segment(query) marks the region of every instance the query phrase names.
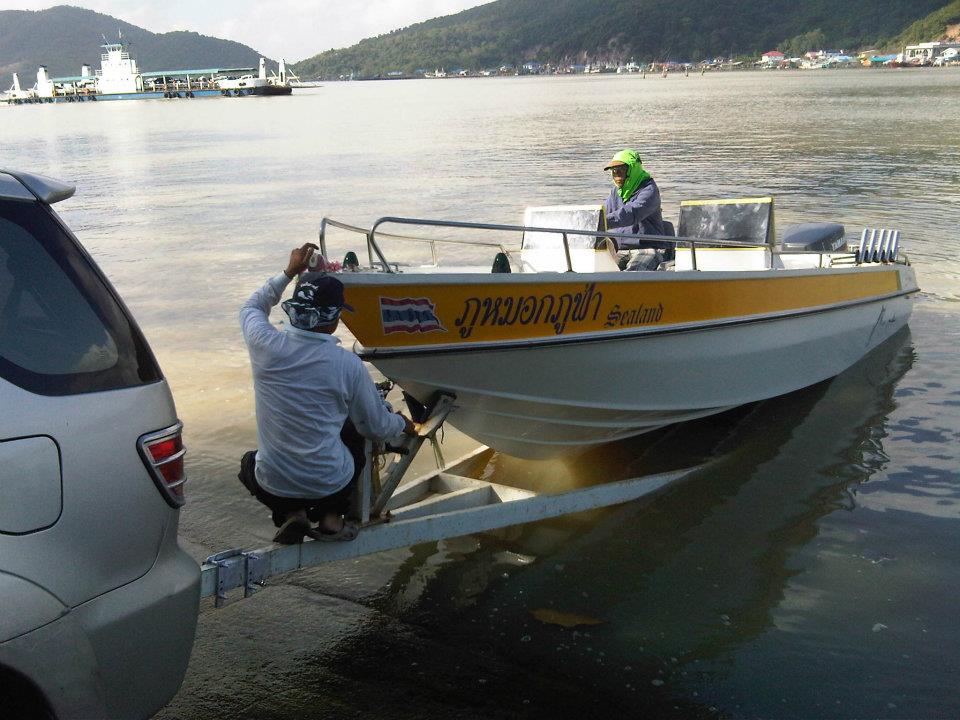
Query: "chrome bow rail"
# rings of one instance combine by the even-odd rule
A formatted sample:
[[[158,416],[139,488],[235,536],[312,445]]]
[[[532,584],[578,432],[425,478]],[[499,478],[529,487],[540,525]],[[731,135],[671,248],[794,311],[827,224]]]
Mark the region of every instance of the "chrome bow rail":
[[[493,243],[435,238],[424,238],[384,233],[378,229],[385,224],[526,233],[530,232],[560,234],[562,240],[568,272],[573,272],[569,241],[571,235],[599,238],[607,238],[612,234],[607,231],[598,231],[455,221],[386,216],[378,219],[369,230],[323,217],[319,232],[319,242],[321,254],[327,256],[326,231],[329,226],[365,235],[370,266],[380,264],[386,273],[396,272],[396,264],[392,268],[379,245],[377,238],[389,238],[430,243],[433,260],[437,265],[436,243],[497,247],[500,252],[510,253],[502,243]],[[638,239],[653,247],[674,247],[680,245],[691,247],[693,269],[697,269],[696,260],[696,246],[725,247],[763,247],[759,243],[717,239],[617,233],[617,239]]]
[[[319,232],[319,244],[322,256],[327,257],[326,234],[328,227],[334,227],[365,236],[369,266],[380,265],[385,273],[398,272],[398,265],[389,263],[377,239],[391,239],[427,243],[430,247],[433,264],[439,265],[437,244],[492,247],[508,255],[521,248],[510,249],[500,242],[483,242],[475,240],[460,240],[445,238],[430,238],[382,232],[381,226],[389,224],[412,226],[522,233],[550,233],[560,235],[568,272],[573,272],[569,236],[583,236],[601,239],[610,238],[611,232],[529,226],[385,216],[375,221],[369,230],[325,217],[321,221]],[[825,255],[845,256],[851,264],[876,263],[892,263],[898,261],[900,230],[873,229],[867,228],[862,231],[859,245],[847,252],[829,253],[820,252],[822,268]],[[773,246],[757,242],[697,237],[682,237],[617,233],[617,239],[639,239],[647,246],[661,249],[680,246],[690,247],[691,253],[692,269],[697,270],[696,247],[735,247],[750,248],[767,247],[773,250]],[[801,249],[791,250],[780,248],[778,254],[805,254],[811,251]],[[841,257],[833,257],[830,265],[844,264]]]

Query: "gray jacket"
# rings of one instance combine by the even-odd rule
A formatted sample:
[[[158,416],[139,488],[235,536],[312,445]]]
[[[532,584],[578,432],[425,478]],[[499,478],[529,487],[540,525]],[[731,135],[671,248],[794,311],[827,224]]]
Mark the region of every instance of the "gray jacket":
[[[664,235],[662,220],[660,192],[653,178],[640,185],[635,194],[625,202],[620,198],[617,187],[612,188],[611,193],[604,203],[607,225],[620,250],[636,249],[640,247],[672,247],[672,244],[653,241],[645,242],[634,239],[619,240],[616,234],[637,234]]]

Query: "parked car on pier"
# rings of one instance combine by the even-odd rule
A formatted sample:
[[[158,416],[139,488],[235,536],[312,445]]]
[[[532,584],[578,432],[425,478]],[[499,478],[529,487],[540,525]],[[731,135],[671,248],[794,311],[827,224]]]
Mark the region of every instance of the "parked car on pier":
[[[199,595],[199,567],[176,543],[184,480],[182,434],[170,390],[150,349],[120,297],[50,205],[73,194],[74,187],[41,176],[0,169],[0,561],[0,714],[4,718],[148,718],[169,701],[182,683],[194,637]]]

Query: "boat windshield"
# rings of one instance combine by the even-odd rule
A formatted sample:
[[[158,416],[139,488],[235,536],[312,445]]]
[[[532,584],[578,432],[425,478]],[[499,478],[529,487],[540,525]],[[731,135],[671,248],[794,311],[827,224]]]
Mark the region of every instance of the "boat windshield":
[[[602,206],[549,206],[526,208],[523,226],[554,228],[561,230],[582,230],[596,232],[605,230]],[[524,231],[522,246],[524,250],[563,250],[563,233],[554,232]],[[570,249],[593,249],[597,240],[594,236],[569,234],[567,240]]]
[[[742,242],[753,242],[759,245],[772,245],[775,237],[773,197],[757,198],[700,200],[685,200],[681,202],[678,235],[683,236]]]

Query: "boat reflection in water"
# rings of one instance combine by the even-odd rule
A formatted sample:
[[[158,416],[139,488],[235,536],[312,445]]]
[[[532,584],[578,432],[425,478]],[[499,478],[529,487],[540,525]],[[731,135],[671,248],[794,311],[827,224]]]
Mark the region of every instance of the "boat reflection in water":
[[[554,484],[562,472],[567,485],[626,477],[709,461],[708,467],[652,501],[416,548],[375,602],[380,608],[418,627],[416,645],[428,647],[440,672],[455,661],[462,671],[496,676],[502,690],[560,712],[652,712],[660,716],[693,717],[714,714],[683,689],[709,660],[732,663],[732,655],[772,629],[794,573],[790,559],[817,537],[821,520],[835,510],[854,507],[857,488],[878,469],[876,441],[885,434],[896,386],[915,359],[907,328],[837,378],[792,394],[605,447],[571,461],[531,464],[494,454],[486,469],[486,479],[524,476],[530,484]],[[380,640],[361,636],[346,642],[348,654]],[[536,672],[536,688],[519,685],[511,678]]]

